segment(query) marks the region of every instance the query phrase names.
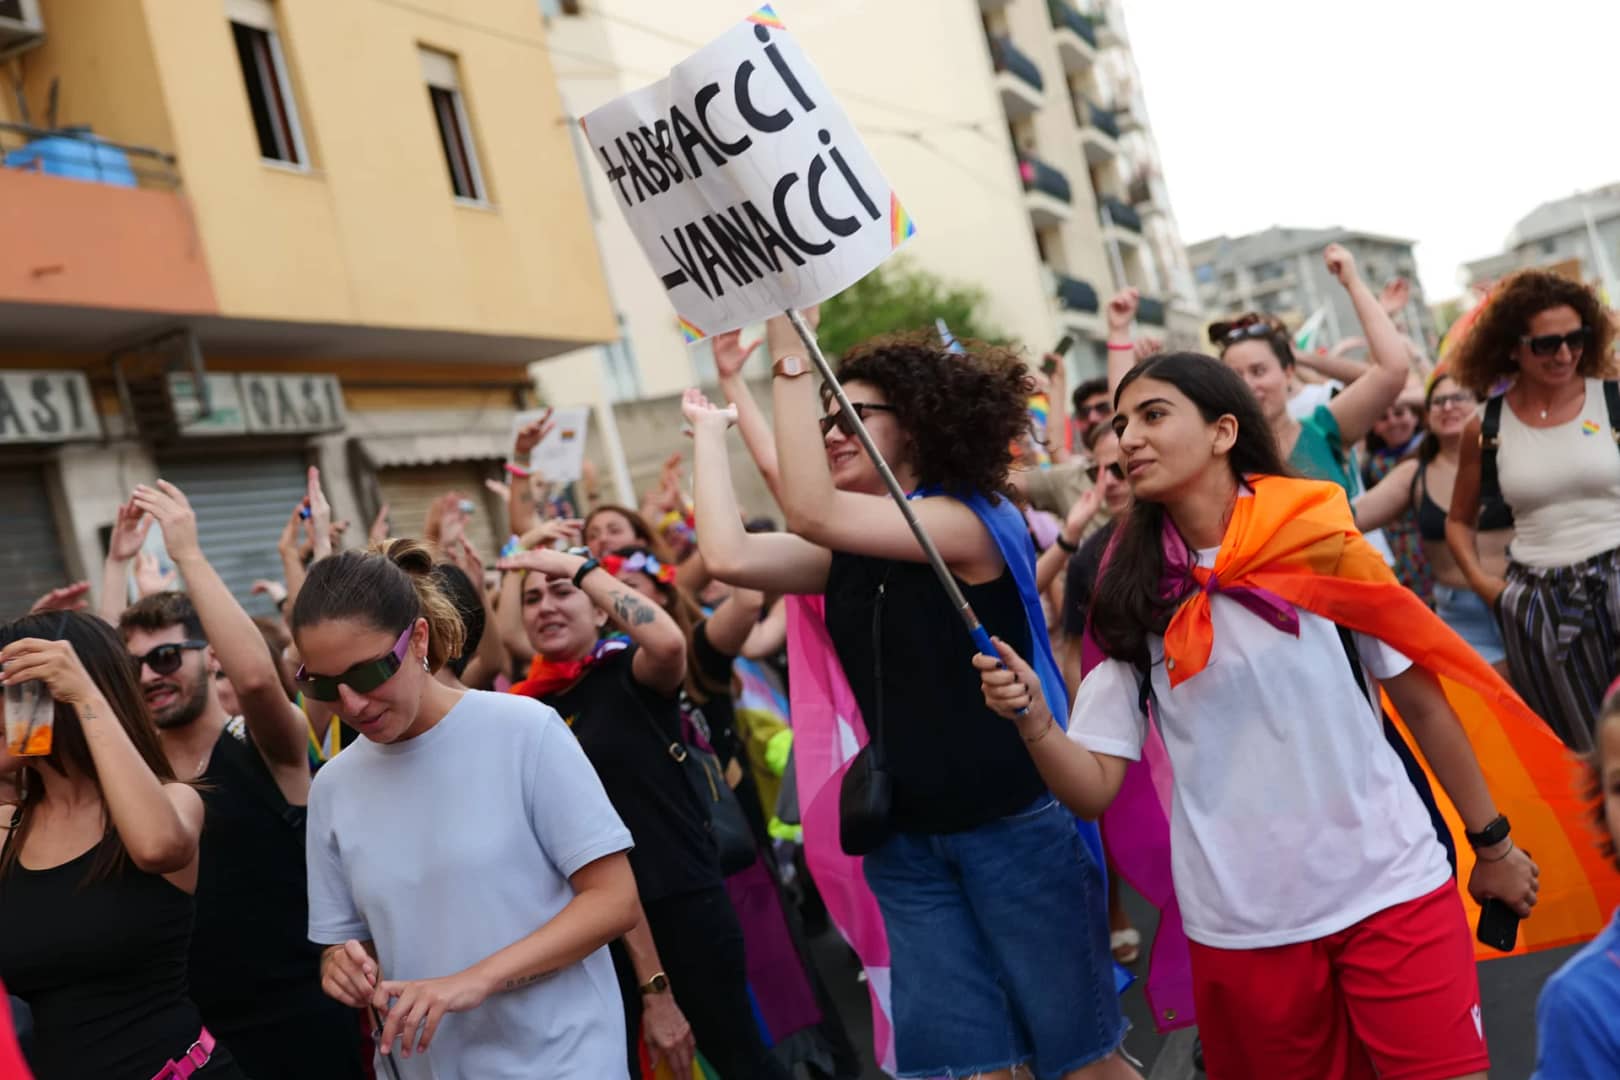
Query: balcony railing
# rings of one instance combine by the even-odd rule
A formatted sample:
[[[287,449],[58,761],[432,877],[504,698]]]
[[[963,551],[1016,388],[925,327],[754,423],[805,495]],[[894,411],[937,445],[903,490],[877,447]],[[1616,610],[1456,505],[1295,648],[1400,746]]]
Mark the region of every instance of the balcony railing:
[[[1115,139],[1120,138],[1120,130],[1115,112],[1104,108],[1086,99],[1083,103],[1085,115],[1081,126],[1091,126]]]
[[[1072,194],[1070,184],[1067,178],[1062,172],[1032,156],[1020,154],[1019,159],[1019,170],[1023,188],[1027,192],[1041,192],[1066,203],[1072,202]]]
[[[1141,297],[1138,304],[1137,317],[1140,322],[1150,325],[1162,327],[1166,325],[1166,303],[1161,299],[1146,297]]]
[[[1133,207],[1153,202],[1154,197],[1150,183],[1146,177],[1138,176],[1131,180],[1128,190],[1128,198]]]
[[[1140,233],[1142,229],[1141,217],[1134,209],[1116,197],[1105,196],[1099,200],[1099,209],[1106,212],[1106,216],[1114,225],[1132,232]]]
[[[1100,309],[1099,297],[1093,286],[1082,280],[1059,274],[1056,277],[1056,296],[1061,307],[1067,311],[1095,313]]]
[[[81,127],[45,129],[0,121],[0,167],[124,187],[178,188],[180,181],[176,156],[155,149],[118,143],[103,139]]]
[[[1056,29],[1070,29],[1095,49],[1098,44],[1095,27],[1091,18],[1075,9],[1063,0],[1047,0],[1052,26]]]
[[[999,72],[1006,72],[1020,79],[1039,91],[1044,91],[1044,86],[1040,70],[1031,58],[1017,49],[1008,37],[1000,37],[992,40],[992,52],[995,70]]]

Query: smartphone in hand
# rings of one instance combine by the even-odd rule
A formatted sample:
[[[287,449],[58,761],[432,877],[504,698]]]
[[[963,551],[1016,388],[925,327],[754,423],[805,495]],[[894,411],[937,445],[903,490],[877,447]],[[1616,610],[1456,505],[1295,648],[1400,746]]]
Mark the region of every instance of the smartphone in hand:
[[[1521,918],[1507,903],[1491,897],[1482,904],[1476,931],[1477,940],[1482,944],[1502,952],[1510,952],[1516,947],[1517,933]]]

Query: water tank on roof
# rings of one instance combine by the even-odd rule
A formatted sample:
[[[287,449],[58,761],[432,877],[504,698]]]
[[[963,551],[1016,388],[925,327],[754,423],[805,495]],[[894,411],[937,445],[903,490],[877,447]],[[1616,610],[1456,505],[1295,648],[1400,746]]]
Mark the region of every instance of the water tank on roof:
[[[68,128],[32,140],[21,148],[8,152],[4,160],[5,167],[31,170],[51,175],[124,187],[137,187],[136,178],[124,151],[101,141],[86,128]]]

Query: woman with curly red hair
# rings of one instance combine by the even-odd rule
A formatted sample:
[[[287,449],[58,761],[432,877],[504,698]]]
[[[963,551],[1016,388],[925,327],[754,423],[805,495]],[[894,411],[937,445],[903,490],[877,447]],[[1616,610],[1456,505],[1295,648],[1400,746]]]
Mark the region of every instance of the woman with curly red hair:
[[[1513,686],[1569,747],[1583,752],[1592,748],[1592,725],[1606,688],[1620,672],[1620,432],[1620,385],[1612,380],[1614,329],[1610,316],[1592,289],[1547,272],[1529,269],[1502,283],[1449,360],[1450,374],[1476,396],[1494,395],[1463,433],[1462,452],[1446,526],[1447,542],[1472,587],[1498,614]],[[1474,540],[1480,505],[1499,493],[1512,510],[1515,530],[1505,577],[1487,572]]]
[[[889,947],[895,1049],[899,1076],[973,1075],[1005,1080],[1024,1064],[1041,1080],[1136,1077],[1118,1053],[1125,1027],[1114,990],[1102,870],[1068,813],[1047,790],[1018,734],[984,706],[971,660],[975,647],[917,540],[837,401],[816,385],[804,347],[786,318],[766,327],[774,368],[778,497],[791,533],[745,534],[731,490],[723,437],[733,415],[689,390],[682,406],[695,434],[697,536],[706,565],[718,579],[745,587],[824,596],[825,627],[872,737],[867,752],[893,785],[886,815],[862,803],[880,821],[852,851],[848,816],[842,821],[846,852],[864,855],[864,874],[881,910]],[[979,346],[954,355],[932,333],[876,338],[845,353],[838,373],[849,400],[986,629],[1031,648],[1046,644],[1026,532],[1017,509],[1004,496],[1013,445],[1028,428],[1029,371],[1009,350]]]

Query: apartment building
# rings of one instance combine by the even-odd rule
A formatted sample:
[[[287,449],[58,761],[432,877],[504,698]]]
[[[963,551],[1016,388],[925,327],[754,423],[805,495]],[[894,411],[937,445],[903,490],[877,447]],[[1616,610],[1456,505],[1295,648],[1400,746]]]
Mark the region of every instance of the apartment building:
[[[366,0],[25,0],[0,6],[0,164],[0,494],[7,506],[8,541],[0,555],[0,604],[13,613],[48,587],[97,573],[114,510],[133,484],[161,475],[183,486],[198,511],[203,546],[240,597],[257,577],[279,577],[273,540],[301,497],[307,465],[320,464],[335,511],[359,534],[385,501],[400,532],[418,531],[427,500],[453,485],[478,504],[473,534],[492,550],[501,513],[482,487],[506,453],[513,410],[533,402],[530,363],[617,335],[582,188],[534,0],[483,0],[477,5]]]
[[[1042,0],[886,0],[882,3],[816,3],[784,0],[773,4],[849,114],[919,228],[900,257],[946,279],[980,287],[987,296],[986,318],[1038,354],[1069,333],[1077,339],[1068,359],[1076,377],[1103,370],[1101,303],[1120,283],[1134,284],[1145,294],[1140,318],[1147,333],[1193,335],[1201,324],[1192,277],[1169,208],[1136,72],[1118,6]],[[620,333],[615,342],[537,368],[545,396],[557,403],[615,402],[623,459],[634,485],[648,484],[679,432],[677,394],[687,386],[713,379],[708,347],[686,345],[666,295],[617,211],[600,168],[582,155]],[[719,0],[688,0],[679,5],[634,4],[629,0],[544,0],[552,57],[569,113],[582,116],[605,101],[662,77],[672,65],[738,21],[743,11]],[[745,504],[763,509],[769,504],[741,458],[734,471]]]
[[[1541,204],[1514,225],[1505,241],[1501,253],[1465,263],[1460,271],[1460,285],[1484,286],[1514,271],[1529,268],[1554,269],[1607,291],[1611,304],[1620,298],[1620,276],[1620,184],[1611,184]]]
[[[1324,311],[1323,332],[1328,344],[1360,334],[1359,323],[1347,294],[1325,267],[1321,252],[1332,242],[1345,246],[1356,259],[1362,275],[1376,291],[1398,276],[1406,279],[1411,285],[1409,301],[1397,319],[1407,333],[1433,347],[1436,343],[1426,301],[1417,275],[1412,241],[1338,227],[1306,228],[1277,226],[1240,237],[1219,236],[1189,245],[1188,249],[1203,306],[1210,317],[1256,310],[1278,316],[1296,328],[1319,310]]]

